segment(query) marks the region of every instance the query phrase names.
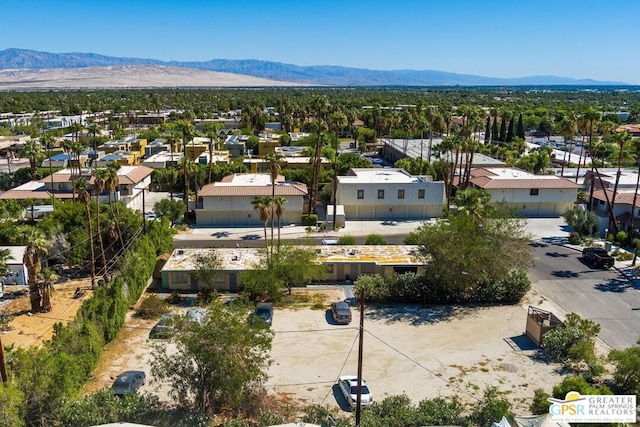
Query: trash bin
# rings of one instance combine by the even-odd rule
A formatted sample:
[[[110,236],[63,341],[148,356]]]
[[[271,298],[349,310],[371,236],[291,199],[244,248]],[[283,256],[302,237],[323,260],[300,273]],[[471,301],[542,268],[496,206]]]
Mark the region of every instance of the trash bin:
[[[604,249],[608,252],[610,252],[612,248],[612,243],[607,241],[604,245]]]

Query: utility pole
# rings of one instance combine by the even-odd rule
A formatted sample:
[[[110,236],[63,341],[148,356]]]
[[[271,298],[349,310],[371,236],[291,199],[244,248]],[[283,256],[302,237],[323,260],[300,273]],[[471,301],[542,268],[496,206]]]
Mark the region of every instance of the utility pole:
[[[361,291],[360,300],[360,314],[359,337],[358,359],[357,374],[357,385],[356,408],[356,427],[360,427],[361,411],[362,387],[362,370],[363,348],[364,315],[365,301],[365,291],[363,286]]]
[[[4,348],[2,344],[1,337],[0,338],[0,375],[3,383],[7,383],[7,376],[5,364]]]

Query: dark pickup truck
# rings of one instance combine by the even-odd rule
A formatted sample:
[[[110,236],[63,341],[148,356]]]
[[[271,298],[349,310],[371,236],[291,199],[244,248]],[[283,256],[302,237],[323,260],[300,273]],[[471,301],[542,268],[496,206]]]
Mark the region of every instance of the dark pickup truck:
[[[582,257],[588,261],[592,264],[597,267],[604,268],[609,268],[613,267],[615,259],[611,256],[608,253],[604,248],[594,247],[583,248]]]

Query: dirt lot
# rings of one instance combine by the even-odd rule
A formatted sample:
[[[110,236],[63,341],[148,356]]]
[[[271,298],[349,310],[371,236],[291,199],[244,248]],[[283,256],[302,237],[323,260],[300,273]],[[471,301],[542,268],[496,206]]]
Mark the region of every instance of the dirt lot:
[[[52,311],[48,313],[30,313],[30,301],[28,295],[28,290],[26,286],[5,286],[5,298],[12,296],[16,298],[5,300],[0,306],[0,314],[15,316],[9,325],[9,330],[2,333],[2,345],[9,345],[14,344],[19,347],[25,348],[34,345],[38,345],[52,337],[53,333],[53,325],[57,322],[66,323],[74,318],[83,301],[89,298],[92,293],[89,289],[90,280],[77,280],[55,285],[55,292],[52,298]],[[83,297],[73,299],[74,293],[77,288],[86,289]]]
[[[531,304],[561,314],[549,303],[533,293],[519,306],[471,308],[427,307],[367,308],[365,312],[363,367],[363,375],[377,401],[388,395],[406,393],[416,404],[420,399],[456,395],[469,403],[479,399],[487,386],[496,386],[508,396],[517,414],[526,414],[535,388],[540,387],[548,391],[561,380],[558,367],[535,360],[536,350],[518,348],[511,339],[520,342],[525,327],[527,306]],[[272,352],[273,363],[269,370],[268,390],[282,398],[303,403],[314,403],[336,408],[346,406],[335,385],[338,376],[356,373],[357,366],[359,309],[353,308],[353,322],[349,325],[334,325],[328,310],[329,302],[344,299],[342,289],[319,290],[324,296],[324,307],[315,305],[313,299],[307,304],[275,309],[273,327],[275,334]],[[130,312],[125,326],[115,341],[107,345],[99,366],[84,389],[89,392],[110,386],[117,375],[125,370],[140,369],[147,371],[148,382],[141,390],[155,393],[164,401],[169,402],[168,385],[154,383],[150,371],[151,343],[159,340],[148,340],[149,333],[155,322],[136,318]],[[2,334],[3,345],[14,343],[20,346],[36,345],[51,337],[53,323],[70,320],[89,293],[80,299],[72,299],[74,289],[84,283],[74,283],[58,286],[52,313],[28,315],[28,295],[4,304],[2,311],[15,314],[20,313],[10,324],[11,330]]]
[[[479,308],[455,308],[443,307],[417,308],[367,308],[365,318],[363,375],[377,401],[388,395],[406,393],[416,404],[420,399],[454,395],[470,403],[481,397],[486,386],[496,386],[509,397],[516,414],[527,414],[534,389],[540,387],[548,391],[561,380],[557,365],[549,365],[535,359],[536,350],[523,350],[508,341],[514,336],[519,343],[524,330],[528,301],[518,306]],[[335,408],[347,406],[334,384],[338,376],[356,373],[357,366],[359,310],[353,309],[354,321],[349,325],[335,325],[330,319],[328,303],[344,298],[342,290],[321,290],[326,296],[325,309],[312,309],[309,305],[275,309],[273,327],[275,334],[272,352],[273,363],[269,371],[268,390],[282,398],[302,403],[315,403]],[[153,383],[149,368],[150,348],[149,332],[155,323],[130,317],[119,338],[107,347],[103,361],[86,388],[87,392],[110,386],[116,375],[127,369],[144,369],[150,381],[140,390],[155,393],[164,401],[168,401],[168,385]],[[531,304],[547,309],[553,308],[534,294],[530,298]]]
[[[523,350],[509,343],[511,337],[520,342],[525,327],[527,303],[519,306],[472,308],[433,307],[427,308],[369,308],[365,310],[363,365],[363,376],[377,401],[387,396],[405,393],[416,403],[421,399],[442,396],[457,396],[470,403],[481,397],[486,386],[496,386],[508,396],[517,414],[526,414],[535,388],[548,390],[562,379],[557,372],[560,367],[535,360],[536,350]],[[274,315],[273,328],[275,332],[272,354],[274,362],[270,369],[269,389],[307,403],[317,403],[346,409],[346,405],[334,383],[339,376],[357,373],[358,333],[359,310],[353,310],[354,320],[349,326],[333,325],[328,312],[306,309],[279,309]]]

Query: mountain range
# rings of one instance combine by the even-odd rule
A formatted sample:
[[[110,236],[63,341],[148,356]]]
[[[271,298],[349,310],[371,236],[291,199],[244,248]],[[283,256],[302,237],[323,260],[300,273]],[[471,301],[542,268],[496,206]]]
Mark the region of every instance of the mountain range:
[[[458,86],[620,86],[626,83],[585,79],[576,79],[549,75],[512,78],[497,78],[430,70],[376,70],[327,65],[313,66],[303,66],[251,59],[241,60],[215,59],[197,62],[163,61],[152,59],[117,57],[106,56],[93,53],[52,53],[12,48],[0,51],[0,88],[105,87],[258,86]],[[133,77],[144,75],[142,80]]]

